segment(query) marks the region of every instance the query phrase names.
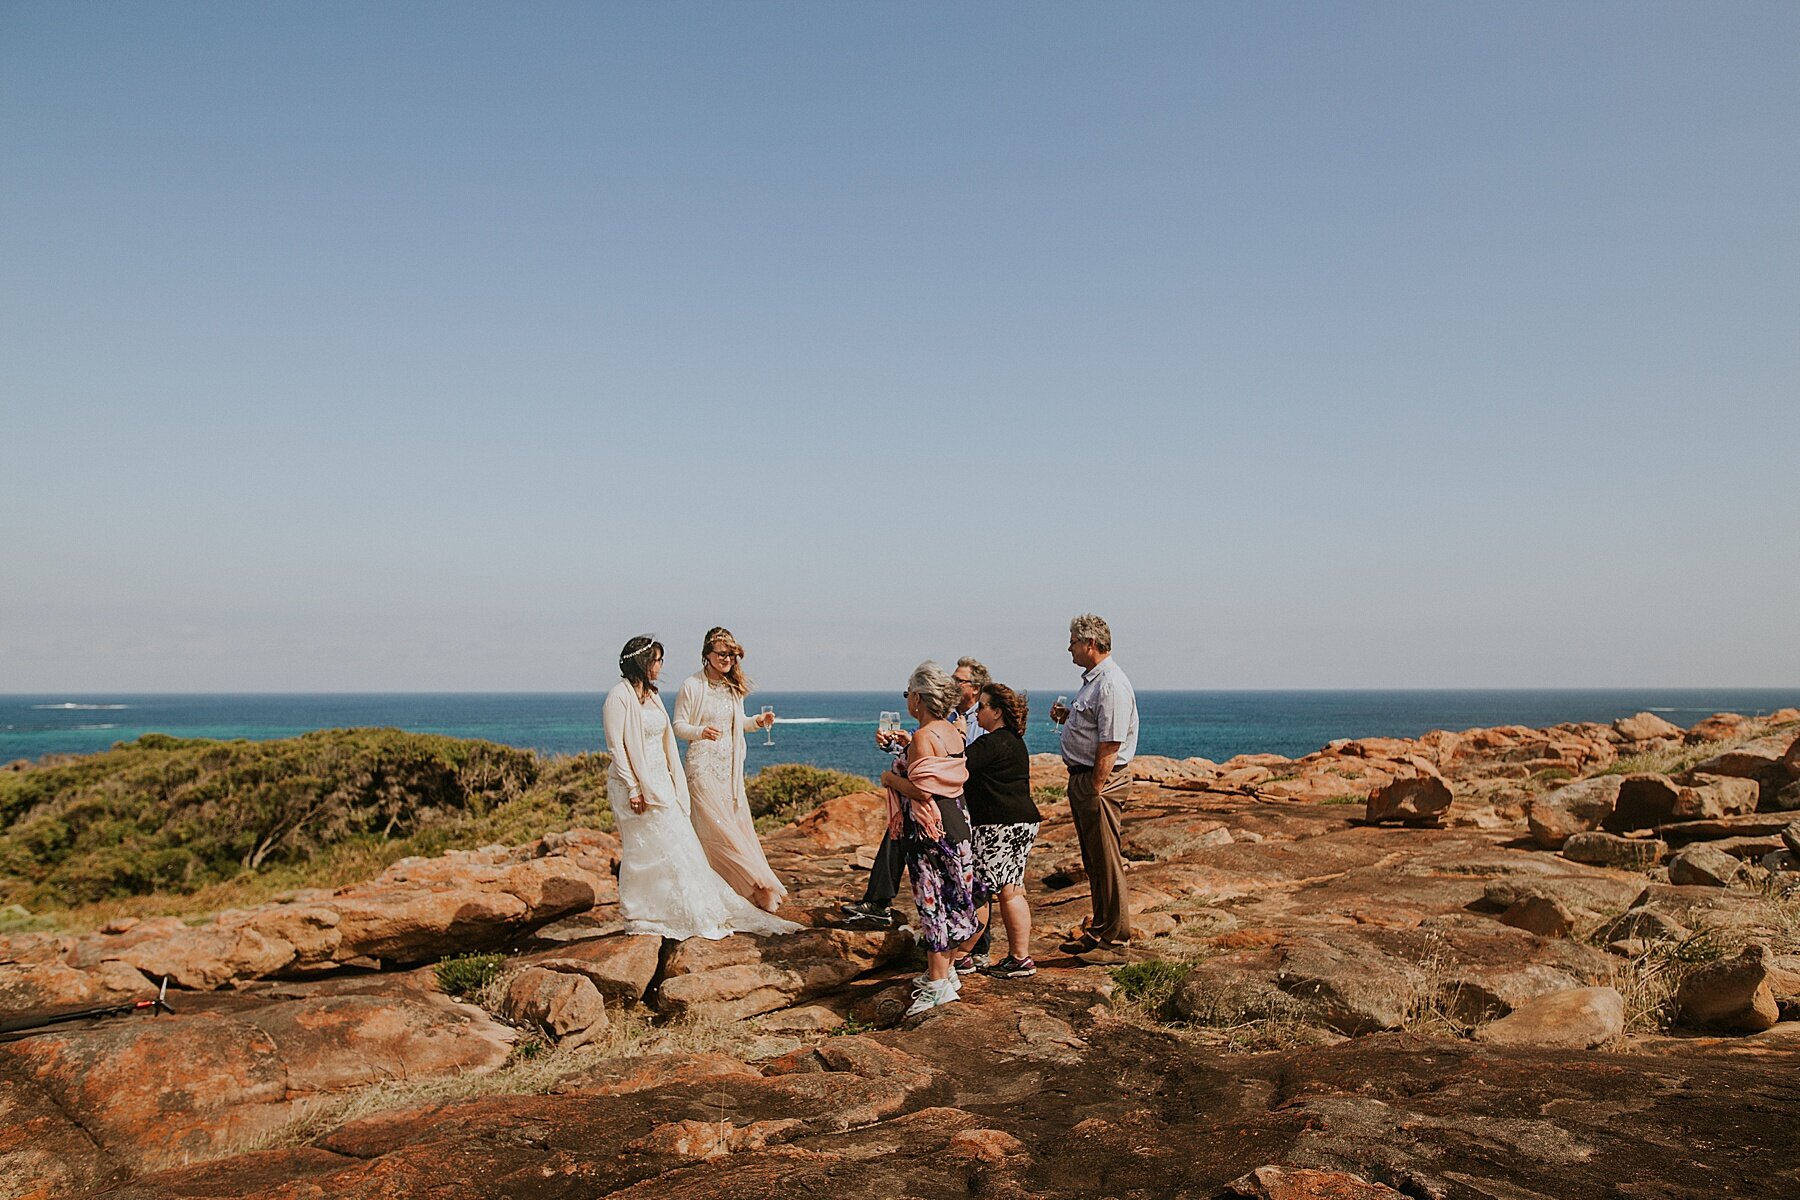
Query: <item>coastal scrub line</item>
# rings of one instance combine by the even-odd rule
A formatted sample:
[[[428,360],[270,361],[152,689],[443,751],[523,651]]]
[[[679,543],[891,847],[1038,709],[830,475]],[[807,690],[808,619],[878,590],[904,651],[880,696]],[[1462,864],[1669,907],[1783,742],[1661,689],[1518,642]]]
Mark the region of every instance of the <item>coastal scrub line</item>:
[[[604,752],[554,756],[472,739],[366,728],[322,731],[271,741],[183,739],[152,733],[92,756],[62,757],[0,771],[0,909],[14,927],[41,927],[56,912],[63,929],[98,924],[117,916],[211,911],[254,904],[289,889],[339,886],[375,875],[399,858],[529,841],[547,831],[579,827],[612,829]],[[866,778],[797,764],[769,766],[746,782],[754,812],[778,824],[831,797],[873,787]]]

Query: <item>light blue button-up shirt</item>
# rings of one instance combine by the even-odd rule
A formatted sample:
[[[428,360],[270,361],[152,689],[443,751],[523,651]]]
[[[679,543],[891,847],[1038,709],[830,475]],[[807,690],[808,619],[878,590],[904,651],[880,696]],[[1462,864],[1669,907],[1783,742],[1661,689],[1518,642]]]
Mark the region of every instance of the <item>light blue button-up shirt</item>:
[[[1099,744],[1106,742],[1120,742],[1120,748],[1114,766],[1123,766],[1134,757],[1138,739],[1138,716],[1134,688],[1112,656],[1108,656],[1090,670],[1083,673],[1082,686],[1072,701],[1068,718],[1062,726],[1060,751],[1064,761],[1087,767],[1095,766]]]

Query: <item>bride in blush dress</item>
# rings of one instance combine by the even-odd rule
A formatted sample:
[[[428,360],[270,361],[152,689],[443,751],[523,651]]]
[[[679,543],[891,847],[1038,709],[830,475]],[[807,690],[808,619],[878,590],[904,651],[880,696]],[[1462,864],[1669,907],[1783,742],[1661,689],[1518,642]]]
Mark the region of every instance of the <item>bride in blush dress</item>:
[[[728,630],[717,626],[708,631],[703,643],[703,667],[681,685],[674,707],[674,729],[678,738],[688,742],[686,771],[691,803],[691,820],[710,864],[735,892],[765,911],[776,912],[787,892],[769,866],[753,823],[744,784],[745,731],[765,728],[774,721],[772,712],[746,717],[743,701],[751,686],[740,665],[745,651]]]
[[[663,646],[651,637],[639,636],[627,642],[620,655],[621,682],[608,693],[603,712],[606,745],[612,757],[608,775],[608,795],[622,847],[619,877],[620,906],[626,932],[682,939],[696,936],[716,940],[735,933],[772,934],[795,932],[802,927],[760,910],[736,894],[712,869],[689,820],[689,797],[670,722],[655,685],[663,663]]]

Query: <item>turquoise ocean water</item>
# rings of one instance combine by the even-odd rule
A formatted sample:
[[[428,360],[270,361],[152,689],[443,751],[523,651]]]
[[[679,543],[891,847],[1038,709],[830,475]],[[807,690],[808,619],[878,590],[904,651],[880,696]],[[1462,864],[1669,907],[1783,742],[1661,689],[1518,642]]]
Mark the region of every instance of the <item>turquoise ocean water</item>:
[[[0,762],[57,754],[94,752],[151,731],[184,737],[268,739],[324,728],[382,726],[488,740],[557,754],[601,748],[600,694],[458,694],[0,695]],[[1684,727],[1717,710],[1753,715],[1800,704],[1800,689],[1720,689],[1336,691],[1164,691],[1140,693],[1140,753],[1221,760],[1246,751],[1298,756],[1339,737],[1416,735],[1433,728],[1454,729],[1509,724],[1540,726],[1569,721],[1607,721],[1648,709]],[[773,763],[804,762],[873,776],[884,763],[871,741],[880,710],[901,708],[896,692],[775,692],[754,694],[748,707],[771,704],[779,714],[771,746],[759,735],[750,738],[749,770]],[[1055,749],[1046,714],[1053,692],[1035,693],[1029,747],[1035,752]]]

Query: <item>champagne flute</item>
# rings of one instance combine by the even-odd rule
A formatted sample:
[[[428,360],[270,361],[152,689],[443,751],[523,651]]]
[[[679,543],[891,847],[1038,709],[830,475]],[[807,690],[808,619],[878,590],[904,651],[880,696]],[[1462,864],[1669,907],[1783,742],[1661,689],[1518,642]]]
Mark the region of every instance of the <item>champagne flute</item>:
[[[762,705],[760,711],[766,719],[765,727],[765,746],[773,746],[772,733],[772,728],[774,721],[774,708],[769,705]]]
[[[1063,710],[1063,722],[1067,720],[1070,698],[1066,695],[1058,695],[1051,709],[1050,716],[1053,731],[1060,739],[1060,727],[1055,715],[1058,709]]]
[[[882,736],[884,748],[888,748],[892,745],[890,740],[899,730],[900,723],[898,711],[884,710],[879,714],[878,731]]]

